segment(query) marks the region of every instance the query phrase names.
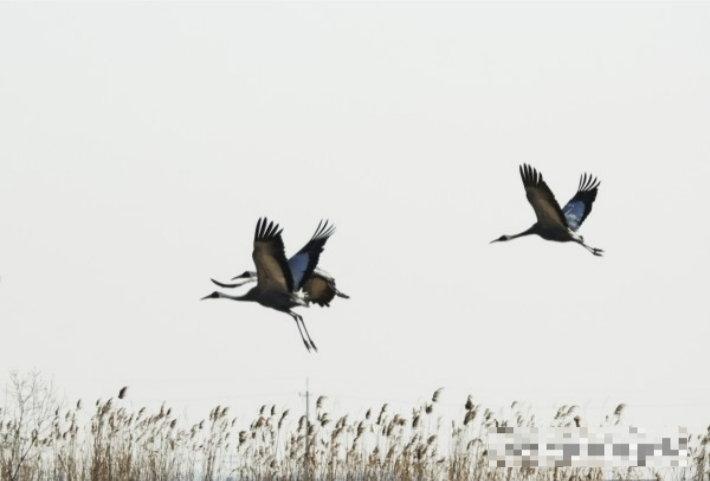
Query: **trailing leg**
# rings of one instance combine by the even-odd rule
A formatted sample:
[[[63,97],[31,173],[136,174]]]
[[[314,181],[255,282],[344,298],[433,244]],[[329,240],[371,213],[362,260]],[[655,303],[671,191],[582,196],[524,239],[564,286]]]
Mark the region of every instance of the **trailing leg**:
[[[594,255],[597,256],[603,256],[603,250],[599,248],[595,248],[587,245],[582,241],[576,241]]]
[[[298,316],[305,332],[312,348],[317,352],[318,351],[316,346],[312,340],[303,320],[303,319],[300,315]]]
[[[298,314],[289,311],[288,313],[294,320],[295,321],[303,342],[307,350],[310,352],[311,347],[305,337],[301,329],[301,325],[299,323],[300,316]]]

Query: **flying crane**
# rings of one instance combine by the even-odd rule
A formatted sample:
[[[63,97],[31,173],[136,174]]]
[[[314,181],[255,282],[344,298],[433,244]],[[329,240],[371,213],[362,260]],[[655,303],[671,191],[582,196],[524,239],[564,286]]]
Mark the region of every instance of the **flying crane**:
[[[312,270],[307,267],[311,265],[317,265],[319,257],[327,240],[335,231],[334,225],[328,228],[328,221],[320,222],[312,237],[307,244],[288,260],[294,282],[294,290],[303,292],[305,300],[309,303],[314,303],[322,306],[329,306],[331,301],[337,296],[343,298],[349,299],[348,295],[338,290],[334,278],[325,271],[316,267]],[[257,280],[257,273],[253,271],[246,271],[231,280],[246,279],[246,281],[240,283],[228,284],[211,279],[213,283],[224,288],[235,288]],[[310,271],[310,275],[305,274]]]
[[[312,348],[317,351],[316,347],[308,332],[302,317],[291,309],[296,307],[309,305],[305,299],[296,292],[294,278],[284,252],[284,245],[281,235],[282,231],[277,224],[265,218],[260,218],[257,223],[254,238],[254,249],[252,255],[256,268],[257,285],[241,296],[235,296],[216,291],[201,299],[222,298],[238,301],[247,301],[256,302],[266,307],[289,314],[295,321],[304,344],[308,351]],[[318,256],[316,255],[315,260],[308,263],[300,272],[300,276],[309,276],[317,264]]]
[[[531,166],[525,164],[520,167],[520,172],[528,200],[535,212],[538,221],[527,230],[515,235],[504,235],[490,242],[507,241],[524,236],[534,234],[538,235],[544,239],[561,242],[573,241],[579,244],[596,256],[602,256],[604,251],[585,244],[583,237],[576,232],[590,213],[597,194],[600,183],[594,176],[586,174],[581,176],[577,192],[567,204],[561,209],[554,196],[540,174]]]

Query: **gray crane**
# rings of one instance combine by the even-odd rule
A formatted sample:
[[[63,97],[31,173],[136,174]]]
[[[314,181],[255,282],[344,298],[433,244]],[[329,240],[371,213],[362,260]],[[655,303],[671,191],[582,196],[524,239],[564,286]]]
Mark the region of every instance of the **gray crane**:
[[[349,299],[349,296],[337,289],[335,279],[325,271],[316,267],[312,269],[309,267],[317,265],[319,257],[327,240],[335,231],[334,225],[328,228],[328,221],[320,222],[312,237],[307,244],[288,260],[296,291],[302,291],[305,299],[308,303],[315,303],[322,307],[329,306],[331,301],[337,296],[343,298]],[[246,271],[231,280],[246,279],[246,281],[240,283],[228,284],[211,279],[213,283],[223,288],[235,288],[257,280],[257,273],[253,271]]]
[[[260,218],[256,224],[252,257],[256,267],[257,285],[241,296],[235,296],[216,291],[201,299],[224,298],[239,301],[251,301],[290,315],[295,321],[302,339],[307,349],[317,349],[309,334],[302,317],[291,309],[296,307],[309,305],[304,298],[297,294],[291,270],[284,253],[284,245],[281,235],[282,231],[279,226],[266,218]],[[317,256],[310,269],[315,269],[317,262]],[[308,267],[302,272],[309,275]]]
[[[538,221],[527,230],[515,235],[504,235],[490,242],[508,241],[520,237],[533,234],[538,235],[544,239],[561,242],[573,241],[581,245],[596,256],[602,256],[604,250],[597,248],[591,247],[584,243],[583,237],[576,232],[590,213],[597,194],[600,183],[594,176],[586,174],[581,176],[577,192],[562,210],[554,196],[540,174],[531,166],[525,164],[520,167],[520,172],[528,200],[535,212]]]

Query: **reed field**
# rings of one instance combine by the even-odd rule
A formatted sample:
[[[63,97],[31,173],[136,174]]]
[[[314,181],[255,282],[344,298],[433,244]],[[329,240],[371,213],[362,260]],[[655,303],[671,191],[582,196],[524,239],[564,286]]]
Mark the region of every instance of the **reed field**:
[[[492,468],[488,467],[486,434],[491,426],[535,426],[534,417],[513,403],[509,419],[498,419],[492,411],[476,403],[472,396],[461,400],[462,416],[457,420],[443,420],[437,405],[441,390],[437,391],[421,406],[408,412],[396,412],[385,404],[369,410],[358,418],[347,416],[334,417],[328,412],[325,396],[315,397],[309,423],[304,416],[272,404],[256,406],[252,413],[234,413],[226,406],[215,406],[202,421],[190,424],[180,420],[166,404],[154,410],[128,408],[126,387],[116,392],[114,397],[87,403],[80,401],[68,406],[55,400],[51,388],[37,376],[13,376],[7,386],[5,402],[0,413],[0,481],[203,480],[355,480],[359,481],[432,480],[558,480],[655,479],[710,480],[710,431],[690,436],[689,467],[657,472],[649,468],[616,469],[582,468]],[[554,416],[553,426],[575,426],[580,420],[577,406],[562,406]],[[621,405],[606,417],[605,426],[619,425],[625,406]]]

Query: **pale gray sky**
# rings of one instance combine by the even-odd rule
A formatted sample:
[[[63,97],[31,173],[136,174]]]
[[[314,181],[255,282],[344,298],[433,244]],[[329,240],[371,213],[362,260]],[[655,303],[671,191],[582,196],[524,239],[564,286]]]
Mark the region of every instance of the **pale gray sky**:
[[[710,388],[707,383],[709,229],[705,226],[710,152],[710,6],[706,3],[373,3],[103,3],[0,3],[0,366],[3,370],[36,368],[53,378],[69,399],[107,397],[128,383],[135,403],[163,400],[191,410],[219,404],[296,403],[306,375],[314,389],[341,403],[415,402],[445,385],[445,401],[458,406],[469,392],[489,407],[524,400],[549,412],[556,403],[580,403],[591,419],[625,401],[630,422],[702,428],[710,422]],[[198,300],[213,290],[209,277],[225,280],[250,268],[254,224],[264,214],[282,224],[288,254],[302,247],[322,217],[338,226],[320,261],[351,299],[301,311],[320,352],[308,355],[289,316],[251,304]],[[517,170],[524,161],[538,168],[562,204],[573,195],[581,172],[594,172],[602,182],[596,204],[581,232],[591,245],[605,249],[606,258],[597,259],[580,247],[529,238],[489,246],[489,240],[526,229],[535,221]]]

